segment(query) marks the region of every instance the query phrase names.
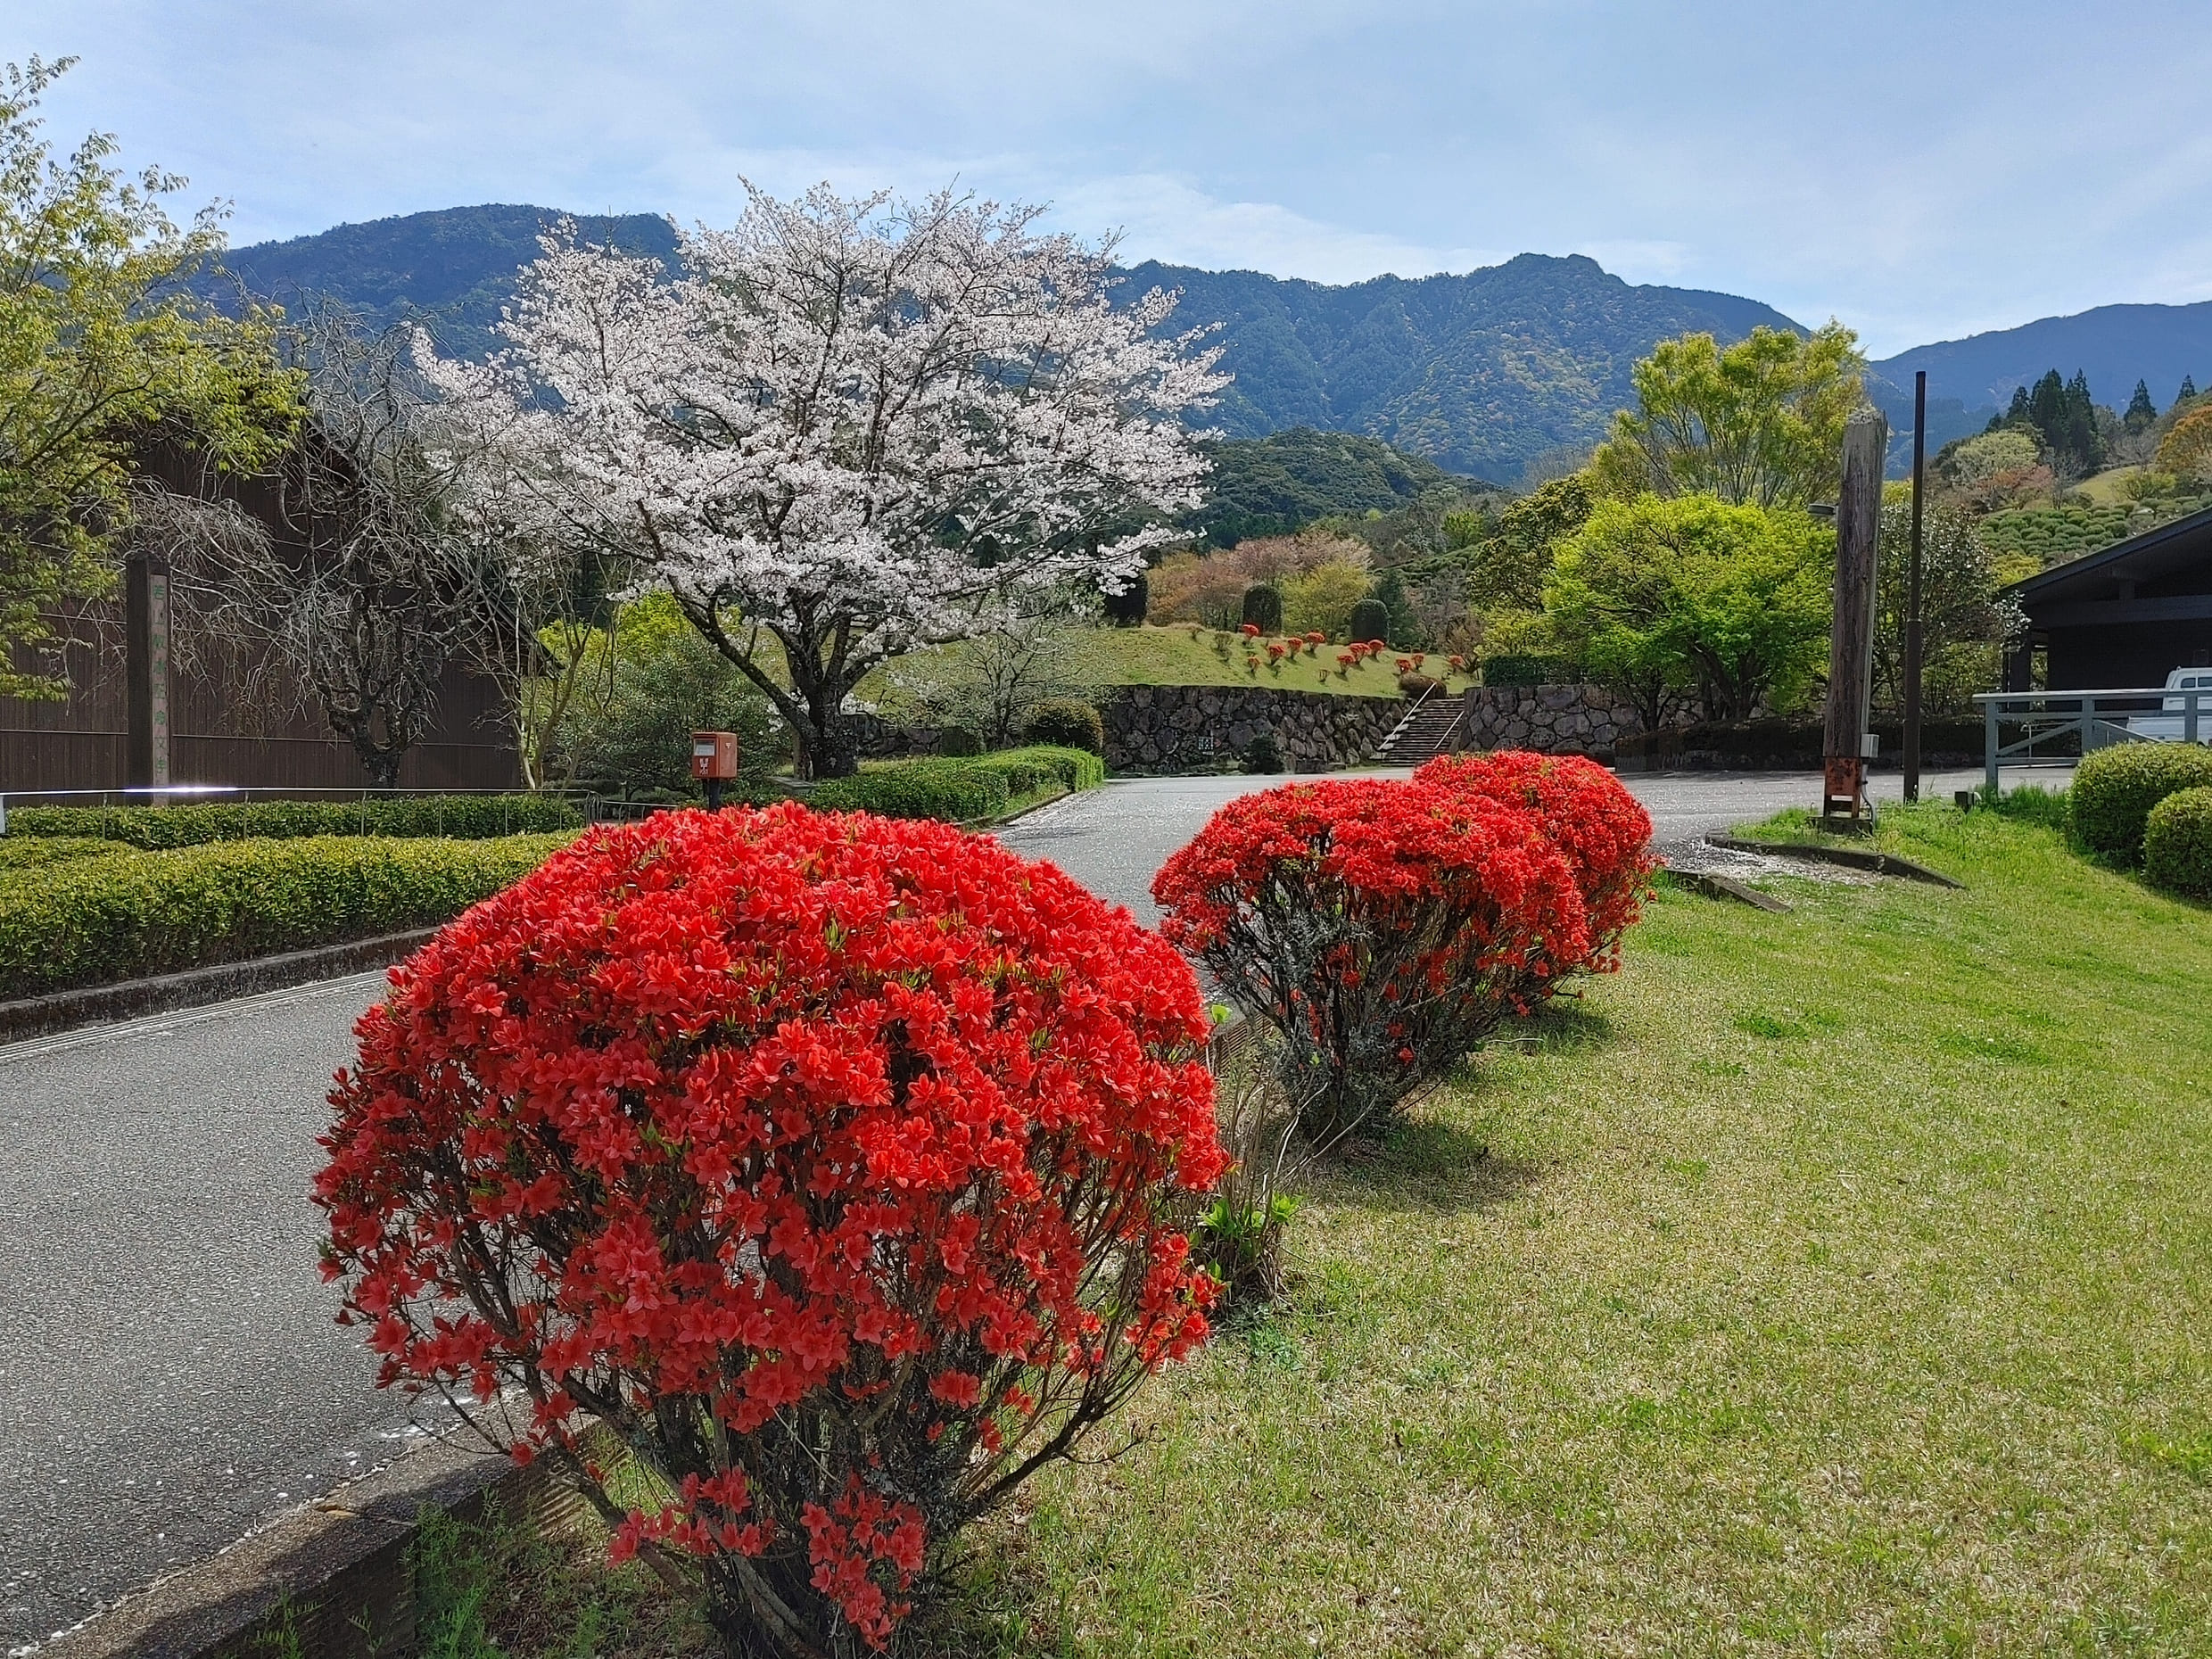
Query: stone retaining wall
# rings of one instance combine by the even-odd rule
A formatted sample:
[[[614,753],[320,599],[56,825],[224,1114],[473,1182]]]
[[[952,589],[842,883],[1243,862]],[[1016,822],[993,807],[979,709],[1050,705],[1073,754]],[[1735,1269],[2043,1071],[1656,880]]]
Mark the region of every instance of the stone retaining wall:
[[[1611,760],[1620,738],[1641,729],[1633,706],[1601,687],[1584,685],[1474,687],[1465,692],[1466,714],[1462,747],[1478,750],[1519,748],[1545,753],[1579,754]]]
[[[1407,711],[1403,699],[1280,690],[1266,687],[1140,686],[1117,689],[1102,706],[1109,771],[1118,774],[1158,774],[1208,771],[1241,760],[1253,738],[1271,730],[1286,767],[1295,772],[1322,772],[1364,763]]]

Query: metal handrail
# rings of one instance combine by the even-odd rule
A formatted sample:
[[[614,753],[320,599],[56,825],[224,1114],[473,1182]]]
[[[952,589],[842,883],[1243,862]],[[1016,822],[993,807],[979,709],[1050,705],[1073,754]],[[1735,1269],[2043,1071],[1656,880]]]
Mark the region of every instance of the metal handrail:
[[[2167,700],[2181,702],[2182,741],[2194,743],[2212,734],[2212,721],[2200,721],[2200,714],[2212,715],[2212,689],[2159,688],[2117,688],[1978,694],[1973,699],[1983,706],[1985,723],[1985,782],[1993,796],[1998,789],[2001,763],[2010,756],[2015,765],[2059,765],[2069,763],[2073,756],[2035,756],[2035,744],[2077,733],[2081,755],[2124,742],[2168,740],[2131,729],[2125,722],[2140,716],[2168,714]],[[2010,745],[2001,742],[2001,720],[2020,729],[2024,734]],[[2052,704],[2072,705],[2069,712],[2051,708]]]

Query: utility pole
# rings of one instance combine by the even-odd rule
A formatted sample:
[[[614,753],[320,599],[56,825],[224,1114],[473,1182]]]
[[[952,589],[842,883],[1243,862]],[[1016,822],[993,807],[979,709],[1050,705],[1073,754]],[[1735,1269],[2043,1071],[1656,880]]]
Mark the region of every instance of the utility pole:
[[[1903,800],[1917,803],[1920,793],[1923,654],[1922,621],[1922,506],[1925,459],[1925,419],[1927,373],[1916,371],[1910,564],[1903,653],[1904,725],[1902,738]]]
[[[1837,545],[1828,699],[1824,730],[1823,828],[1861,833],[1871,827],[1865,787],[1880,510],[1888,424],[1878,409],[1867,406],[1850,417],[1844,438],[1842,475],[1836,514]]]

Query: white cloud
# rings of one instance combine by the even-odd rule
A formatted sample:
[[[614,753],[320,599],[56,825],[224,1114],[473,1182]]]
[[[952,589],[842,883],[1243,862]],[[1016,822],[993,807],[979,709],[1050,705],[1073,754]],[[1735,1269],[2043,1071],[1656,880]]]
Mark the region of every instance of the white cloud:
[[[1392,235],[1325,223],[1271,202],[1221,200],[1184,179],[1156,174],[1136,174],[1094,179],[1052,194],[1054,223],[1088,237],[1116,229],[1122,233],[1121,257],[1133,262],[1145,259],[1216,268],[1250,268],[1331,284],[1356,282],[1383,274],[1416,276],[1497,263],[1511,254],[1486,249],[1431,247]]]

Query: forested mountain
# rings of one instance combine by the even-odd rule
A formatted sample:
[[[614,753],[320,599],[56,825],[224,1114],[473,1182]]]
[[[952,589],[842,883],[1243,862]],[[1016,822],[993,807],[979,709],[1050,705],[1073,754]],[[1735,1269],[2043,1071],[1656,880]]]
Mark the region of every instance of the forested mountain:
[[[1761,324],[1803,332],[1794,321],[1760,302],[1716,293],[1629,285],[1587,258],[1523,254],[1494,268],[1416,279],[1385,276],[1341,287],[1246,271],[1216,272],[1146,261],[1129,271],[1132,294],[1157,285],[1182,290],[1176,326],[1221,323],[1225,367],[1237,376],[1211,417],[1230,436],[1249,437],[1298,425],[1368,433],[1456,472],[1515,484],[1529,462],[1560,446],[1584,447],[1603,436],[1612,412],[1630,400],[1630,367],[1661,338],[1705,329],[1729,343]]]
[[[1793,320],[1755,301],[1705,291],[1627,284],[1587,258],[1525,254],[1474,272],[1340,285],[1146,262],[1132,268],[1124,293],[1133,297],[1157,285],[1183,291],[1175,327],[1217,323],[1234,383],[1209,418],[1234,440],[1302,428],[1368,435],[1456,473],[1511,485],[1552,450],[1581,449],[1602,436],[1612,411],[1630,400],[1629,368],[1660,339],[1699,329],[1730,343],[1761,325],[1797,329]],[[490,349],[491,324],[557,210],[525,205],[486,205],[409,215],[232,251],[210,292],[246,291],[288,303],[327,293],[380,318],[427,313],[447,351],[473,356]],[[1930,371],[1931,449],[1982,426],[2012,393],[2051,368],[2084,370],[2097,401],[2118,408],[2142,378],[2163,409],[2186,373],[2212,385],[2212,301],[2183,306],[2121,305],[1918,348],[1874,365],[1869,385],[1908,446],[1913,370]],[[640,214],[577,219],[585,235],[664,258],[676,242],[666,219]]]
[[[309,296],[330,295],[381,322],[424,314],[448,355],[481,356],[492,346],[491,330],[522,268],[538,256],[540,235],[564,217],[557,210],[525,205],[486,204],[341,226],[317,235],[233,250],[224,256],[222,269],[200,285],[219,301],[239,290],[292,307]],[[631,251],[666,257],[675,247],[674,229],[664,217],[639,214],[611,217],[575,216],[582,235]]]

